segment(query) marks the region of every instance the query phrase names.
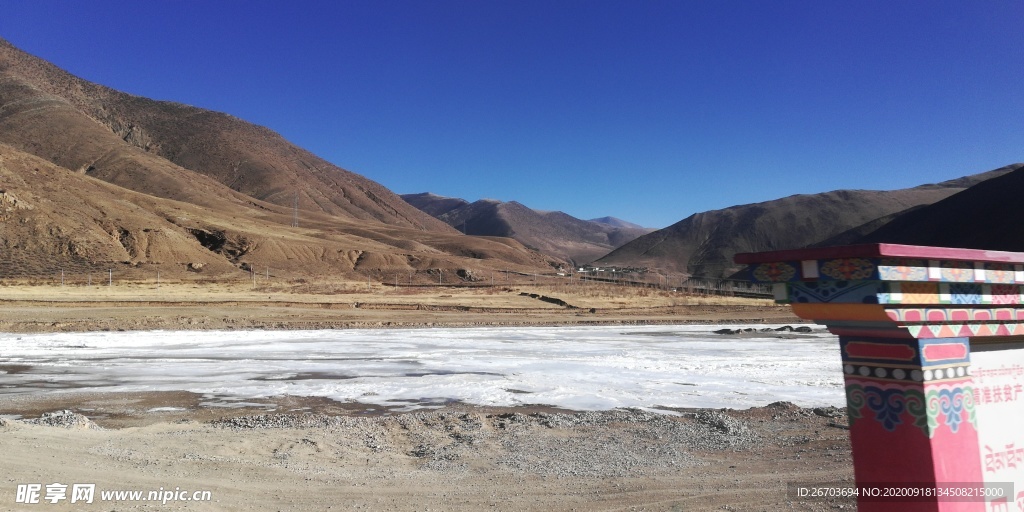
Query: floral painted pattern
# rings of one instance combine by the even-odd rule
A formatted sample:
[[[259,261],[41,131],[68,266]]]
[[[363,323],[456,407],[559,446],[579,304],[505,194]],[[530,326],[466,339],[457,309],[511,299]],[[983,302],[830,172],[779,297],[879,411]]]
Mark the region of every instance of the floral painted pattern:
[[[900,259],[882,259],[879,265],[879,276],[881,280],[892,281],[928,281],[927,263],[922,260]]]
[[[975,279],[975,271],[973,263],[960,261],[943,261],[941,264],[941,269],[940,273],[943,281],[956,282],[973,282]]]
[[[861,258],[852,258],[848,259],[839,259],[826,261],[821,265],[820,274],[838,280],[866,280],[871,278],[874,274],[875,270],[875,266],[873,262],[867,259]]]
[[[781,263],[763,263],[754,268],[753,273],[755,280],[763,282],[783,282],[792,280],[796,275],[796,268],[791,264]]]
[[[848,406],[848,414],[851,425],[856,421],[862,419],[869,413],[888,431],[893,431],[900,425],[904,423],[904,413],[908,413],[913,425],[921,429],[923,433],[927,433],[929,424],[923,392],[912,388],[894,387],[882,388],[874,385],[857,383],[849,383],[846,387],[846,391]]]
[[[953,434],[958,433],[964,421],[977,427],[974,392],[972,386],[954,385],[935,386],[922,390],[913,386],[887,385],[877,385],[861,381],[848,381],[846,387],[849,419],[851,426],[857,421],[869,419],[879,422],[884,429],[891,431],[906,423],[915,426],[930,438],[943,426],[948,426]]]
[[[993,283],[1014,283],[1014,270],[1012,265],[995,263],[987,265],[987,271],[986,273],[987,281]]]
[[[968,386],[959,386],[950,388],[931,389],[926,393],[929,428],[933,431],[944,424],[948,426],[953,433],[957,433],[966,414],[968,423],[977,426],[973,388]]]

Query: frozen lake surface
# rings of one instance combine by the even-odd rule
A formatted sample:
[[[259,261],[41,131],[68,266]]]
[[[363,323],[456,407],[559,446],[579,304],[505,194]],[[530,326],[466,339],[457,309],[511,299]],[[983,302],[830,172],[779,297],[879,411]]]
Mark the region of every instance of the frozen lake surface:
[[[723,326],[701,326],[470,328],[287,331],[117,332],[30,334],[0,333],[0,395],[75,390],[99,392],[136,391],[189,391],[209,395],[209,399],[239,399],[285,395],[314,396],[393,407],[428,407],[453,401],[500,406],[542,404],[580,410],[599,410],[623,407],[717,407],[746,408],[783,400],[803,406],[845,405],[837,338],[821,330],[791,338],[721,336],[710,332]]]

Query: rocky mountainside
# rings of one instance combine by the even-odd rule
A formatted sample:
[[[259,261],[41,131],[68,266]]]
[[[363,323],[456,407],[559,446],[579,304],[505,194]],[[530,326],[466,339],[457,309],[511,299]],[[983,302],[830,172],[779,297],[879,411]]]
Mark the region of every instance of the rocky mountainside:
[[[743,266],[732,263],[732,258],[736,253],[789,249],[809,246],[871,222],[884,223],[885,217],[910,209],[940,201],[979,183],[1009,173],[1019,166],[1009,166],[987,172],[940,183],[893,191],[841,190],[818,194],[796,195],[772,201],[738,206],[695,214],[673,225],[638,238],[598,260],[596,264],[647,267],[665,272],[685,273],[700,276],[725,277],[733,274]]]
[[[466,237],[444,223],[416,209],[379,184],[335,166],[290,143],[272,131],[221,113],[129,95],[77,78],[0,40],[0,167],[6,217],[0,225],[0,242],[7,258],[38,262],[30,266],[45,273],[71,261],[80,266],[162,266],[167,271],[237,272],[251,264],[307,275],[486,268],[550,269],[555,262],[512,241]]]
[[[515,201],[506,202],[485,199],[470,203],[462,199],[446,197],[428,193],[402,195],[402,197],[421,210],[436,215],[438,219],[469,235],[501,237],[512,238],[531,248],[552,256],[565,259],[577,264],[589,262],[606,254],[613,249],[651,230],[645,228],[623,227],[578,219],[559,211],[540,211],[531,209]]]
[[[977,184],[945,199],[906,213],[856,240],[857,243],[891,243],[1024,252],[1024,225],[1021,221],[1020,210],[1021,199],[1024,195],[1024,163],[1008,167],[1013,171]]]

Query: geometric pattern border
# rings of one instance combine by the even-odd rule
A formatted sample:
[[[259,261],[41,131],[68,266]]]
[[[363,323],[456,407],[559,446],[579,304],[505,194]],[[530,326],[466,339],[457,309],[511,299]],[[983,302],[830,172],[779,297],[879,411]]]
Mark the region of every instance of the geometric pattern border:
[[[944,305],[985,305],[1002,306],[1012,309],[1024,303],[1024,284],[962,283],[899,282],[870,280],[866,281],[800,281],[776,284],[784,288],[779,290],[776,299],[779,303],[871,304],[921,306]]]
[[[1024,265],[996,262],[949,260],[934,260],[910,258],[851,258],[756,263],[749,266],[751,280],[770,283],[815,280],[865,281],[867,280],[921,282],[1024,284]]]
[[[885,314],[894,321],[901,322],[975,322],[998,321],[1013,321],[1017,320],[1024,321],[1024,309],[1001,307],[996,308],[885,308]]]
[[[921,324],[904,326],[913,337],[923,339],[966,337],[993,337],[1024,336],[1024,323],[1008,322],[969,323],[957,323]]]
[[[886,367],[851,363],[844,365],[843,370],[846,375],[877,379],[911,383],[940,382],[955,380],[970,376],[970,365],[958,365],[935,369],[904,367]]]

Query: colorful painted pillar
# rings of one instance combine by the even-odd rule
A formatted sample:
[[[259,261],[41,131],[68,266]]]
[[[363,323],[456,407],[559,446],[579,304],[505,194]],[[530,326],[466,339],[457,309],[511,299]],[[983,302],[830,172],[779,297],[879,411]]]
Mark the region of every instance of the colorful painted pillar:
[[[797,316],[827,326],[829,331],[839,336],[856,481],[860,490],[888,487],[901,494],[919,494],[897,497],[859,495],[858,508],[862,511],[977,511],[1024,512],[1024,265],[1024,253],[883,244],[738,254],[734,261],[748,265],[753,281],[773,284],[776,302],[790,304]]]

